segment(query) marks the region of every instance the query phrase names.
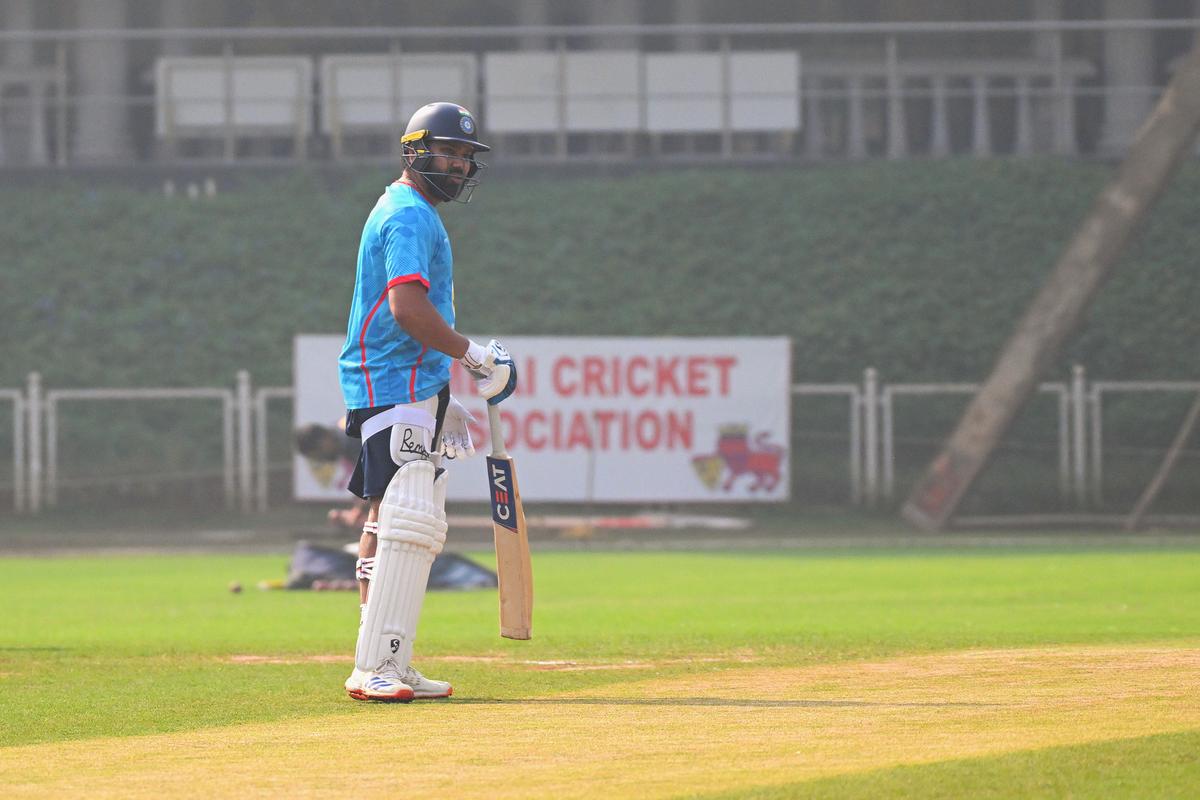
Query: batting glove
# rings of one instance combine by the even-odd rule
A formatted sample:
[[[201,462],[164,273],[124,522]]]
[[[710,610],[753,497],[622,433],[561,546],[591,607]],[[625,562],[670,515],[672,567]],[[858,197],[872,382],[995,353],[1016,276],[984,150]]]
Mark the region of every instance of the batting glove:
[[[469,427],[475,420],[474,416],[452,395],[444,417],[441,438],[441,453],[446,459],[465,458],[474,455],[475,451]]]
[[[485,348],[472,341],[461,362],[475,380],[480,395],[485,398],[490,405],[498,404],[511,395],[515,390],[517,383],[517,371],[513,360],[505,347],[493,338]]]

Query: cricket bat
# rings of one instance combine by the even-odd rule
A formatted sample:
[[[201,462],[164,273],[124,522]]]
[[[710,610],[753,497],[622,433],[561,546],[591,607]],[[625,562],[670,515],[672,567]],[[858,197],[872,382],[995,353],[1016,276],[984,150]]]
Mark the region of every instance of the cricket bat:
[[[486,458],[496,552],[501,636],[512,639],[529,640],[531,635],[533,592],[531,564],[526,522],[516,477],[514,461],[507,453],[502,433],[498,405],[489,405],[488,410],[492,447],[491,455]]]

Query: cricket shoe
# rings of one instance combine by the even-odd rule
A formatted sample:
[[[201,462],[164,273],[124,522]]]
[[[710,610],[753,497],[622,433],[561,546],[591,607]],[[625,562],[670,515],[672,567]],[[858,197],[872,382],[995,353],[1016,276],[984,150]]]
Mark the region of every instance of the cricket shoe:
[[[402,679],[396,663],[388,659],[374,672],[363,671],[356,668],[344,684],[349,695],[356,700],[391,702],[410,702],[415,696],[413,688]]]
[[[405,684],[410,686],[416,699],[437,699],[450,697],[452,693],[452,688],[449,682],[428,679],[410,665],[403,674],[402,678]]]

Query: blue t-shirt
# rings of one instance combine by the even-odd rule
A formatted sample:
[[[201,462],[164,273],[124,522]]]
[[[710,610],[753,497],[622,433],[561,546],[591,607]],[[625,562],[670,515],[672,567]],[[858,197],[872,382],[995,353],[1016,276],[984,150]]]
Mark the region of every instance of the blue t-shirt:
[[[339,359],[340,380],[347,409],[418,402],[435,395],[449,382],[450,357],[413,339],[394,319],[388,303],[388,291],[398,284],[416,281],[426,287],[429,300],[452,328],[454,324],[452,254],[446,230],[433,206],[411,185],[397,181],[387,188],[368,217],[361,237],[355,285],[345,343]]]

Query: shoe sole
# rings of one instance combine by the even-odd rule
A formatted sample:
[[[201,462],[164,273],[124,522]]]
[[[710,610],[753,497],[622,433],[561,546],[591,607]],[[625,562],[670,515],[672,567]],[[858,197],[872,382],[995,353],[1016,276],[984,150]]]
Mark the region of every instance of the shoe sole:
[[[405,695],[383,696],[371,696],[360,690],[347,690],[348,695],[355,700],[364,701],[387,702],[396,702],[405,703],[410,702],[415,699],[415,695],[411,693]]]
[[[412,697],[397,697],[393,698],[379,697],[372,697],[368,695],[360,690],[347,690],[348,695],[355,700],[366,701],[395,702],[409,702],[413,700],[426,700],[447,699],[453,694],[453,690],[451,689],[444,694],[418,694],[414,693]]]

